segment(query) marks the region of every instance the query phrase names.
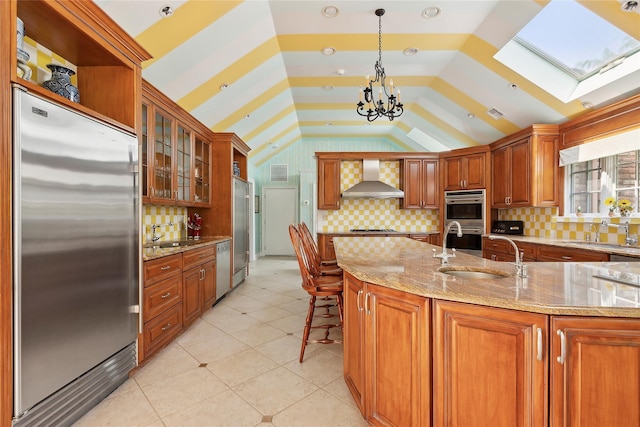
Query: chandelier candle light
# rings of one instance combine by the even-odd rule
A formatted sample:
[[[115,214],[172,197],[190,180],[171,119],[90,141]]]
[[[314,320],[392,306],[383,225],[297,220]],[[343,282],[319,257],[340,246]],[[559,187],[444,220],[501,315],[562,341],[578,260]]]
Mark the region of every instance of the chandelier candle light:
[[[366,118],[370,122],[382,116],[388,117],[391,122],[403,113],[403,105],[400,101],[400,89],[397,90],[397,99],[394,93],[394,89],[393,80],[390,80],[388,89],[385,83],[386,75],[382,63],[381,53],[382,49],[382,29],[381,18],[385,11],[384,9],[377,9],[375,12],[379,19],[379,59],[375,64],[376,78],[370,81],[368,73],[366,77],[367,85],[364,90],[364,103],[363,100],[363,91],[362,87],[360,88],[359,99],[357,106],[357,113]],[[373,99],[373,87],[374,83],[380,83],[378,100]],[[383,100],[383,92],[387,99],[386,104]],[[365,102],[368,108],[365,111]]]

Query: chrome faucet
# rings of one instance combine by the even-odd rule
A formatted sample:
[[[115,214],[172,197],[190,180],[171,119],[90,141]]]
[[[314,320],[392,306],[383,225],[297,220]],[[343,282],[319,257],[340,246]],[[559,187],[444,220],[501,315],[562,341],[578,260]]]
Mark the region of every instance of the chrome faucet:
[[[509,238],[503,236],[493,235],[489,235],[489,240],[504,240],[509,242],[513,247],[515,251],[515,269],[517,277],[527,277],[527,266],[523,262],[522,257],[518,248],[514,241]]]
[[[589,228],[589,232],[590,232],[594,231],[594,227],[595,227],[595,237],[594,242],[599,244],[600,240],[600,225],[602,224],[598,224],[592,223]],[[586,241],[590,241],[590,234],[587,234],[586,239]]]
[[[433,249],[433,258],[441,258],[441,265],[448,265],[448,258],[454,258],[456,249],[452,247],[452,252],[450,255],[447,251],[446,244],[447,237],[453,225],[456,225],[458,230],[457,232],[457,236],[460,237],[463,235],[461,226],[458,221],[451,221],[447,226],[444,233],[442,247],[442,252],[438,254],[436,253],[436,249]]]
[[[616,228],[624,227],[625,231],[625,244],[628,246],[634,245],[638,243],[638,238],[636,237],[632,237],[629,235],[630,227],[630,223],[628,219],[624,224],[620,225],[616,224],[608,224],[604,219],[600,225]]]
[[[152,242],[156,242],[164,236],[164,234],[160,235],[156,235],[156,232],[158,228],[168,226],[170,227],[174,225],[171,221],[170,223],[166,224],[153,224],[152,227]]]

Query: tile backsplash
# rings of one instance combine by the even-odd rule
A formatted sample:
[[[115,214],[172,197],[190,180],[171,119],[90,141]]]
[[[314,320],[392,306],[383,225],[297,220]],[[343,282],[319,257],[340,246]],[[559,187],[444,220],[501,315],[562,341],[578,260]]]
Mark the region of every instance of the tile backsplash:
[[[625,227],[612,227],[600,225],[603,220],[610,224],[619,225],[630,221],[630,235],[636,235],[639,231],[640,217],[622,218],[620,216],[610,217],[606,215],[578,217],[574,215],[561,217],[557,216],[558,208],[547,208],[529,207],[521,208],[499,209],[499,220],[523,220],[525,235],[530,236],[571,240],[586,240],[588,235],[591,240],[595,239],[595,233],[599,233],[601,242],[625,244]]]
[[[142,225],[143,243],[151,242],[152,238],[152,224],[162,225],[155,233],[162,236],[160,241],[170,241],[186,239],[186,218],[188,214],[186,207],[182,207],[155,205],[143,205]]]
[[[400,209],[398,199],[361,199],[342,199],[340,210],[318,210],[318,232],[340,232],[355,228],[386,228],[401,231],[425,232],[438,231],[439,227],[439,211],[435,210]],[[341,161],[341,192],[360,182],[362,175],[362,161]],[[397,188],[400,184],[400,165],[398,161],[380,161],[380,180]]]
[[[27,65],[32,69],[32,74],[30,81],[39,85],[51,78],[51,70],[47,69],[47,64],[53,63],[64,66],[77,72],[77,67],[73,64],[27,36],[24,37],[24,50],[28,53],[30,57]],[[70,81],[77,87],[77,75],[73,75]]]

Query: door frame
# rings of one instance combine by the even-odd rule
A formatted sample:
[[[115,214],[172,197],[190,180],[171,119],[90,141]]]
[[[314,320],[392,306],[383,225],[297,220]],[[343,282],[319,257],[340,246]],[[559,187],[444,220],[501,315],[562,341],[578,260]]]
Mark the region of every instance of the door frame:
[[[261,211],[262,215],[261,224],[261,237],[260,256],[265,256],[266,227],[267,219],[266,200],[266,192],[270,190],[294,190],[294,222],[298,223],[299,219],[299,215],[300,211],[299,206],[299,193],[300,191],[298,186],[263,186],[261,192]]]

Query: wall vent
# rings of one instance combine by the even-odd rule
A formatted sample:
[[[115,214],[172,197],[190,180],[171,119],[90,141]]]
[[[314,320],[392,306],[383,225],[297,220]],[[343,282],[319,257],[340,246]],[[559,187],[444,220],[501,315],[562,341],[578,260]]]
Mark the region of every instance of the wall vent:
[[[504,114],[495,108],[492,108],[486,112],[493,118],[497,120],[503,117],[504,115]]]
[[[284,164],[272,164],[270,168],[270,178],[271,182],[288,182],[288,165]]]

